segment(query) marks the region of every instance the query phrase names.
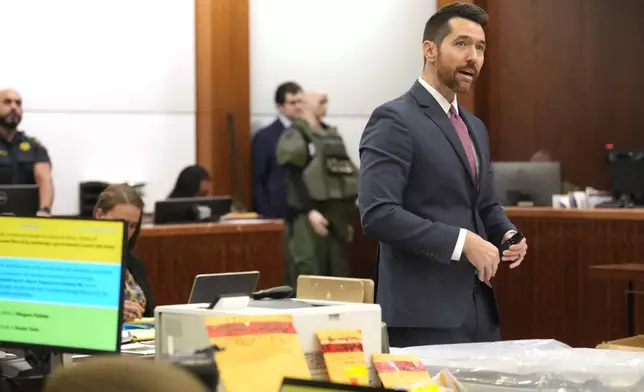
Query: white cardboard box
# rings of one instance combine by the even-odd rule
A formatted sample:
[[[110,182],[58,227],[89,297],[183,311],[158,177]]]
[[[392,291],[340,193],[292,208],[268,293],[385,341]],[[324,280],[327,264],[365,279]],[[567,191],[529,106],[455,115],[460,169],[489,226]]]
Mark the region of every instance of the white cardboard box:
[[[364,352],[372,383],[377,382],[377,376],[373,368],[371,358],[373,353],[382,353],[381,307],[376,304],[347,303],[293,299],[292,301],[307,303],[314,307],[282,308],[278,309],[262,307],[244,306],[231,309],[207,309],[207,304],[197,304],[160,306],[155,309],[155,322],[157,334],[156,343],[156,355],[158,360],[173,351],[196,350],[209,347],[210,341],[205,328],[204,317],[230,314],[249,315],[288,314],[292,315],[293,323],[314,379],[328,379],[327,373],[316,332],[320,330],[339,329],[358,329],[362,331]]]

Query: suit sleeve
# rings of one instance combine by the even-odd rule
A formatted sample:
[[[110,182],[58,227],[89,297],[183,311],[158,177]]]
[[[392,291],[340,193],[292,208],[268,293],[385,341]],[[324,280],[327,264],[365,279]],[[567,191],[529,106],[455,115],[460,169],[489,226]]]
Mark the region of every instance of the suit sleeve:
[[[270,210],[269,202],[267,199],[265,188],[266,177],[269,165],[269,150],[264,144],[263,137],[260,131],[253,136],[251,149],[252,153],[252,188],[253,208],[257,213],[262,214]]]
[[[482,197],[482,201],[479,207],[479,214],[484,224],[489,242],[497,246],[501,245],[504,236],[507,232],[516,230],[516,228],[509,220],[503,208],[498,201],[494,192],[493,185],[493,174],[491,162],[486,162],[488,169],[488,174],[485,184],[481,184]],[[482,123],[480,125],[483,129],[487,138],[487,131]],[[489,150],[487,156],[490,157]]]
[[[426,219],[406,210],[403,205],[403,197],[410,173],[413,155],[413,147],[408,128],[401,115],[392,108],[382,105],[374,111],[362,135],[360,146],[359,203],[362,227],[366,235],[393,246],[407,251],[449,265],[459,234],[459,228]]]

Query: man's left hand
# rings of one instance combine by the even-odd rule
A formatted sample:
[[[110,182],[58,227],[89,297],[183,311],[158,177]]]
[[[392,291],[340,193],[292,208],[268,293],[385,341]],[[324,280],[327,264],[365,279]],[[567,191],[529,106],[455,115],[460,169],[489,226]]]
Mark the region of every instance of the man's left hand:
[[[514,269],[520,265],[525,257],[528,248],[527,243],[525,237],[517,244],[510,246],[509,249],[504,251],[502,255],[502,260],[507,262],[511,262],[510,269]],[[510,239],[515,232],[508,232],[504,237],[503,242],[504,242]]]

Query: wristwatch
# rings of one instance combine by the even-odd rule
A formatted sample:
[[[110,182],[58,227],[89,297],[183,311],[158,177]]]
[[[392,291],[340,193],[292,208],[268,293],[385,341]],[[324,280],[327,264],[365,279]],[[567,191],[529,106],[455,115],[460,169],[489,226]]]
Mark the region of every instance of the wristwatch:
[[[47,214],[51,214],[51,210],[50,207],[49,207],[43,206],[45,207],[40,207],[38,210],[38,212],[43,212]]]

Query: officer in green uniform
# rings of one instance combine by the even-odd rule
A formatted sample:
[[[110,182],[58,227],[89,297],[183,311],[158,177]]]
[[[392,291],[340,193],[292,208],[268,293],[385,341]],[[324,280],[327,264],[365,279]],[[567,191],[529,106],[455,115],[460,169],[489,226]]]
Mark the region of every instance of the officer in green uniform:
[[[39,198],[40,202],[38,216],[50,216],[54,193],[51,172],[51,163],[46,148],[37,140],[17,130],[22,118],[23,111],[22,106],[22,99],[17,92],[4,88],[0,93],[0,185],[28,185],[33,184],[39,186]]]
[[[295,265],[295,275],[316,275],[346,277],[350,276],[348,257],[348,244],[351,240],[352,233],[350,224],[357,196],[357,169],[348,156],[343,140],[337,129],[322,122],[321,118],[326,114],[327,99],[326,95],[308,92],[304,94],[302,118],[293,120],[290,128],[281,135],[277,147],[277,161],[286,171],[287,210],[287,224],[290,238],[289,246]]]

